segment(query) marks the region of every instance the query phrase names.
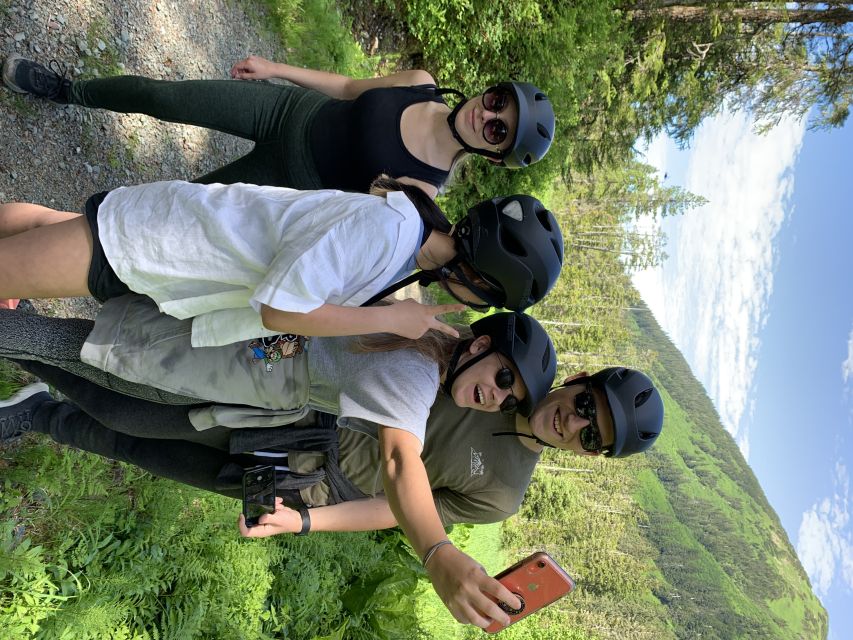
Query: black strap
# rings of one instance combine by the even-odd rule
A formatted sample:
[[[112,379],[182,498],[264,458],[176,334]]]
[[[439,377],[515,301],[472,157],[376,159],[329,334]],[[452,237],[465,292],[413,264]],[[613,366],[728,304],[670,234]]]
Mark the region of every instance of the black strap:
[[[293,534],[297,536],[302,536],[307,534],[310,530],[311,525],[310,514],[308,508],[304,506],[300,506],[298,510],[301,516],[302,522],[300,531]]]
[[[430,271],[418,271],[397,282],[390,285],[372,297],[361,305],[363,307],[370,306],[389,295],[416,281],[422,286],[426,287],[430,284],[439,280],[439,276]]]

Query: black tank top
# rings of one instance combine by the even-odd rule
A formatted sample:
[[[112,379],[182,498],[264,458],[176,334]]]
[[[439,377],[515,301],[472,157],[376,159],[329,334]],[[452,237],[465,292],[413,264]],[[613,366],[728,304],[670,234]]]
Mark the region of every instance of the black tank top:
[[[435,95],[432,84],[409,87],[374,88],[364,92],[354,100],[331,100],[321,107],[313,121],[310,133],[311,150],[318,173],[324,187],[361,192],[366,192],[374,179],[383,172],[395,178],[410,177],[440,187],[448,177],[448,171],[429,165],[415,158],[404,146],[400,129],[400,122],[403,111],[410,105],[426,101],[445,102],[440,96]]]

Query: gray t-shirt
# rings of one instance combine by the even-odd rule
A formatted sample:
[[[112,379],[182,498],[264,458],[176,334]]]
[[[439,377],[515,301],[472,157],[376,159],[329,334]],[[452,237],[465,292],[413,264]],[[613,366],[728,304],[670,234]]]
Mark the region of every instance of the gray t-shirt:
[[[182,395],[222,404],[251,407],[254,416],[263,411],[266,422],[241,422],[242,415],[227,423],[215,407],[191,413],[191,420],[198,429],[218,423],[225,426],[266,426],[287,424],[304,415],[295,409],[313,409],[339,415],[339,426],[349,427],[356,418],[361,421],[357,427],[375,436],[377,424],[410,431],[423,443],[427,417],[439,383],[438,364],[413,350],[407,349],[385,352],[355,353],[355,338],[319,338],[288,340],[256,340],[219,347],[192,348],[190,344],[190,321],[177,319],[159,312],[153,302],[142,296],[125,296],[106,302],[81,353],[84,362],[124,379]],[[274,422],[275,412],[281,412],[282,421]]]
[[[499,414],[459,408],[448,396],[440,393],[431,409],[427,426],[425,447],[422,456],[428,475],[438,513],[444,524],[494,522],[503,520],[516,512],[520,506],[539,456],[523,445],[515,435],[493,436],[498,431],[515,431],[514,419]],[[344,474],[365,494],[375,496],[383,492],[378,442],[361,431],[339,429],[340,467]],[[301,472],[311,471],[322,465],[323,455],[291,451],[288,457],[293,470]],[[328,503],[328,486],[323,481],[301,492],[306,504],[319,505]]]

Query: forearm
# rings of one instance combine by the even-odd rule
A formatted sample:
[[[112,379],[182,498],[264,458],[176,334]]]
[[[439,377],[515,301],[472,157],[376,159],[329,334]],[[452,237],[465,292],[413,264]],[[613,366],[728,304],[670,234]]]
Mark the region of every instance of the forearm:
[[[298,313],[279,310],[263,305],[261,316],[265,328],[276,332],[319,337],[361,335],[391,331],[392,327],[389,322],[388,307],[348,307],[330,304],[326,304],[308,313]]]
[[[383,448],[383,482],[390,509],[412,545],[418,556],[422,557],[427,550],[437,542],[447,537],[435,507],[425,467],[417,452],[410,448],[391,446]]]
[[[313,508],[309,509],[311,521],[311,532],[369,531],[397,526],[397,522],[391,510],[387,500],[383,497],[359,500],[348,501],[333,505]]]
[[[317,70],[298,67],[284,63],[271,63],[269,71],[273,77],[284,79],[301,86],[319,91],[333,98],[346,99],[352,99],[347,90],[348,84],[352,79],[343,75]]]

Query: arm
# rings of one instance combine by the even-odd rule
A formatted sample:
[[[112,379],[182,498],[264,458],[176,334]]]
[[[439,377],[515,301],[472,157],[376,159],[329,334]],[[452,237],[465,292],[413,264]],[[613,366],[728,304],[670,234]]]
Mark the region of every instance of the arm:
[[[309,509],[312,532],[320,532],[367,531],[392,527],[397,523],[385,497],[378,497],[345,502],[334,505],[313,508]],[[241,535],[245,537],[266,537],[283,533],[295,533],[301,530],[302,522],[299,512],[283,505],[281,498],[276,498],[276,512],[259,517],[259,525],[251,528],[246,527],[244,516],[240,515],[238,523]]]
[[[447,538],[434,504],[426,470],[420,457],[422,446],[416,436],[400,429],[380,427],[379,439],[383,465],[383,481],[389,507],[420,558],[436,543]],[[503,585],[487,575],[477,561],[450,545],[444,545],[438,549],[427,564],[426,569],[438,595],[456,620],[485,628],[495,619],[505,625],[509,623],[509,618],[486,593],[517,607],[520,603]]]
[[[350,307],[331,304],[325,304],[307,313],[289,312],[262,305],[261,316],[264,327],[272,331],[309,336],[342,336],[389,332],[409,338],[417,339],[430,329],[436,329],[458,338],[458,332],[452,327],[438,320],[435,316],[466,309],[465,305],[458,304],[446,305],[424,305],[409,299],[385,306],[365,307]]]
[[[284,63],[276,63],[257,56],[250,56],[232,65],[231,74],[232,78],[262,80],[272,78],[284,79],[301,86],[319,91],[333,98],[353,100],[366,90],[379,87],[407,86],[436,83],[430,74],[422,70],[409,70],[378,78],[356,79],[338,74],[292,66]]]

